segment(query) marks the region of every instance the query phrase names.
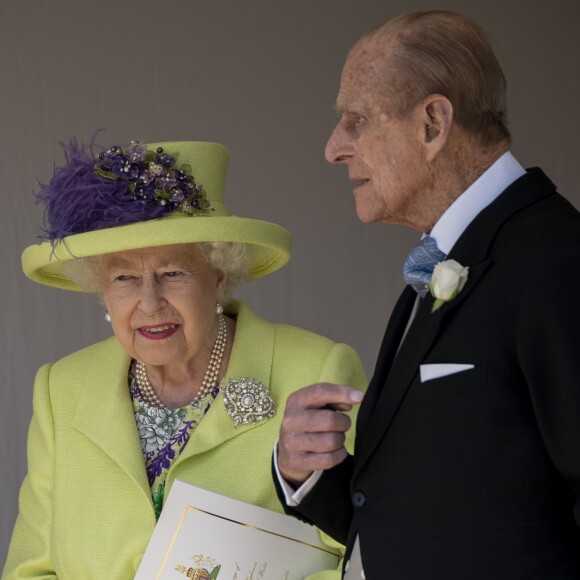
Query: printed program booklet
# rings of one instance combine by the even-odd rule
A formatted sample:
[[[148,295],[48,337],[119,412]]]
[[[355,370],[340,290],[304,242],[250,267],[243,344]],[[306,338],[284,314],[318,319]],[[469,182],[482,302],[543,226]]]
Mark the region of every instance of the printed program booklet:
[[[191,578],[201,580],[300,580],[317,571],[337,568],[340,556],[337,550],[323,543],[317,529],[288,516],[246,503],[176,480],[173,485],[134,580],[175,580]]]

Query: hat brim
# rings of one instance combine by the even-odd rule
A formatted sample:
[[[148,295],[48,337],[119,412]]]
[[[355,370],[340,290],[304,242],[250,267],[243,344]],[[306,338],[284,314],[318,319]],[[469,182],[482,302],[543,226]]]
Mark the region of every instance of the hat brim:
[[[289,261],[291,253],[291,237],[289,232],[279,225],[264,221],[233,216],[216,216],[206,217],[173,214],[158,220],[153,220],[68,236],[53,246],[49,241],[27,247],[22,254],[22,265],[25,275],[32,280],[41,284],[69,290],[84,291],[63,273],[62,264],[70,260],[130,250],[186,243],[213,242],[237,242],[247,244],[250,256],[248,280],[263,277],[281,268]]]

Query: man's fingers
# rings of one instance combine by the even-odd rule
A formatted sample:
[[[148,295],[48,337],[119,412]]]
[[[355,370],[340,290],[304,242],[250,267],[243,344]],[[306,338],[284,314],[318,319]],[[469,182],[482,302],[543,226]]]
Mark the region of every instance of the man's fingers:
[[[280,473],[285,480],[293,485],[297,488],[312,475],[315,471],[329,469],[344,461],[348,454],[344,447],[323,453],[294,453],[287,455],[280,445],[278,456],[278,466]]]
[[[351,420],[348,416],[329,409],[311,409],[296,413],[290,413],[287,411],[284,417],[281,428],[281,437],[287,433],[304,432],[345,432],[351,427]]]
[[[324,408],[336,411],[340,411],[347,412],[351,410],[353,406],[353,404],[340,403],[335,403],[333,404],[329,404],[324,407]]]
[[[292,411],[293,409],[334,408],[342,407],[341,410],[350,410],[354,404],[358,404],[362,401],[363,395],[360,391],[347,386],[328,383],[320,383],[308,386],[294,392],[288,399],[286,409]]]
[[[280,432],[278,447],[278,466],[283,477],[288,481],[296,485],[304,481],[315,471],[329,469],[343,461],[348,454],[345,448],[345,434],[352,424],[348,416],[338,411],[349,411],[352,406],[361,402],[363,395],[360,391],[347,386],[327,383],[319,383],[301,389],[295,392],[288,398]]]
[[[300,465],[303,472],[308,474],[308,476],[314,472],[320,470],[330,469],[345,460],[348,454],[346,449],[342,448],[326,453],[306,453],[301,456]],[[301,477],[302,481],[308,478],[306,477]]]
[[[344,446],[345,438],[345,434],[340,432],[303,433],[290,433],[288,437],[280,440],[280,449],[284,451],[294,452],[299,454],[304,453],[324,453],[333,452]]]

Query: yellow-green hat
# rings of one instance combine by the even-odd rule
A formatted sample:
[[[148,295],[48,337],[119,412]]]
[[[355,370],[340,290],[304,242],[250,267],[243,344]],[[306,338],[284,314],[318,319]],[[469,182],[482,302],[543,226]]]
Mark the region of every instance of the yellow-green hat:
[[[61,267],[65,261],[127,250],[184,243],[221,241],[246,243],[250,254],[249,279],[259,278],[277,270],[288,262],[291,252],[291,236],[287,230],[270,222],[229,215],[224,203],[224,188],[230,152],[221,144],[205,142],[170,142],[145,145],[133,141],[127,148],[113,147],[95,156],[73,140],[65,149],[67,164],[56,169],[50,184],[43,186],[38,196],[45,204],[47,222],[43,242],[26,248],[22,255],[22,266],[27,277],[41,284],[77,291],[83,290],[64,274]]]

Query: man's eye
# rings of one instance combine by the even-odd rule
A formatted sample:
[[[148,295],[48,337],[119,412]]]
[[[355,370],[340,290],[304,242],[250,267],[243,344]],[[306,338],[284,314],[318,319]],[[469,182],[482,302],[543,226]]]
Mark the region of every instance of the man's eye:
[[[362,115],[355,113],[349,113],[346,119],[347,126],[350,131],[355,130],[359,128],[366,122],[366,118]]]
[[[122,282],[127,281],[132,279],[132,276],[130,275],[122,274],[115,277],[116,282],[117,281],[121,281]]]
[[[168,277],[172,278],[173,277],[177,277],[181,275],[183,273],[179,271],[169,271],[164,273],[165,276]]]

